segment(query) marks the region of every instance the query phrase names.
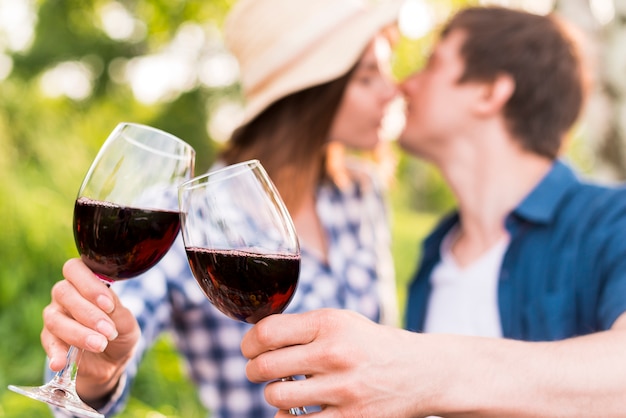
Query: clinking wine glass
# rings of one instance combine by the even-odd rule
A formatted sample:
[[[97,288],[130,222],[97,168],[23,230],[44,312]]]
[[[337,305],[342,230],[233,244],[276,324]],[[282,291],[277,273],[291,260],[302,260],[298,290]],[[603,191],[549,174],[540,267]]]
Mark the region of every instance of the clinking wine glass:
[[[82,260],[108,286],[114,281],[129,279],[146,271],[156,264],[168,251],[180,230],[180,217],[178,212],[177,189],[179,185],[193,177],[195,152],[191,146],[173,135],[151,127],[132,123],[119,123],[104,143],[88,171],[79,190],[75,204],[73,224],[75,241]],[[93,418],[104,418],[104,416],[83,402],[76,393],[76,378],[82,350],[72,346],[68,350],[66,365],[52,380],[43,386],[33,387],[9,385],[9,389],[29,397],[67,410],[77,415]]]
[[[299,243],[292,220],[278,192],[259,161],[252,160],[228,166],[193,179],[181,185],[179,189],[179,200],[182,234],[189,263],[193,274],[202,290],[213,305],[222,312],[233,319],[253,324],[269,315],[281,313],[291,301],[297,286],[300,268],[300,252]],[[307,411],[302,407],[290,408],[291,415],[304,415]]]

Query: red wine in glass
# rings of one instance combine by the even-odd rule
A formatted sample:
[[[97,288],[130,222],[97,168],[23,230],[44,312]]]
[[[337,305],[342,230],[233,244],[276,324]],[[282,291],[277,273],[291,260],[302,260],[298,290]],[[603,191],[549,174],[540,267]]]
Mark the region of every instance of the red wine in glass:
[[[249,323],[255,323],[268,315],[281,313],[290,302],[297,287],[300,268],[300,247],[292,220],[277,190],[259,161],[252,160],[222,168],[191,180],[181,185],[179,189],[179,201],[182,233],[188,259],[193,275],[206,296],[215,307],[231,318]],[[294,407],[289,409],[292,415],[304,415],[307,411],[302,407]],[[289,377],[282,380],[293,380]]]
[[[180,229],[180,219],[176,195],[178,186],[193,177],[195,152],[191,146],[173,135],[148,126],[130,123],[120,123],[107,138],[91,165],[79,190],[74,209],[74,235],[78,251],[84,263],[107,284],[117,280],[129,279],[146,271],[156,264],[170,248]],[[70,345],[65,366],[49,383],[35,387],[9,385],[9,389],[21,394],[66,410],[74,415],[91,418],[105,418],[101,414],[82,401],[76,392],[76,379],[82,350]]]
[[[293,297],[300,269],[300,256],[296,254],[260,254],[235,250],[213,250],[201,248],[186,248],[189,262],[194,276],[207,297],[219,310],[234,319],[254,324],[266,316],[283,312]]]
[[[85,197],[81,197],[76,200],[74,211],[74,233],[75,241],[83,262],[100,277],[104,280],[122,280],[134,277],[148,270],[158,262],[167,252],[176,238],[180,228],[180,217],[178,211],[169,210],[138,209],[95,200]]]

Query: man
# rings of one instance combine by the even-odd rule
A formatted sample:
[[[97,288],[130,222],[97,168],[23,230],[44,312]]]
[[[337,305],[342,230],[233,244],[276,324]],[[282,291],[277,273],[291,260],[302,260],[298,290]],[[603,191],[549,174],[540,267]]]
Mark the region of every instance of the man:
[[[309,379],[292,382],[275,381],[266,387],[266,401],[284,410],[297,405],[324,405],[320,417],[377,417],[468,416],[529,417],[567,416],[624,417],[626,411],[626,190],[582,183],[558,157],[564,137],[579,115],[584,95],[583,70],[575,48],[556,19],[503,8],[469,8],[458,13],[446,27],[425,69],[404,83],[403,90],[408,102],[407,123],[399,143],[408,151],[437,165],[457,199],[458,211],[445,219],[425,241],[420,268],[410,288],[406,321],[409,332],[381,326],[347,311],[325,310],[296,315],[276,315],[258,323],[244,338],[241,351],[250,359],[246,373],[253,382],[270,381],[289,375],[307,375]]]

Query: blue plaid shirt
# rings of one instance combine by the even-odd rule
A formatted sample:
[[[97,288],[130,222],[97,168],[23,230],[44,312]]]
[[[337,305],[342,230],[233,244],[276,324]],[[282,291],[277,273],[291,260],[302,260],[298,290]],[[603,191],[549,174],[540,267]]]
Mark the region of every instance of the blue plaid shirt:
[[[252,384],[245,376],[246,359],[241,355],[240,342],[250,325],[230,319],[211,305],[191,274],[180,236],[172,249],[157,266],[138,278],[116,283],[112,286],[124,304],[135,314],[143,333],[136,354],[109,403],[100,410],[108,416],[123,408],[139,363],[144,353],[161,333],[170,332],[186,363],[189,374],[197,385],[200,399],[214,418],[252,418],[273,417],[277,410],[265,402],[263,394],[264,385]],[[330,184],[323,185],[318,189],[317,211],[328,236],[328,263],[323,262],[303,246],[299,284],[295,296],[285,312],[301,312],[324,307],[340,308],[354,310],[374,320],[396,325],[395,286],[391,253],[387,210],[381,189],[374,181],[364,185],[355,181],[350,187],[342,189]]]

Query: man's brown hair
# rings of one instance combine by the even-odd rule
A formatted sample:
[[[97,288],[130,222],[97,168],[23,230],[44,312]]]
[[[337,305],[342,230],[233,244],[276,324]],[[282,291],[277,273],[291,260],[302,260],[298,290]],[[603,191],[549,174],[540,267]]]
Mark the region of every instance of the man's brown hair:
[[[505,107],[504,113],[510,132],[521,141],[521,145],[528,150],[552,159],[557,157],[564,136],[579,116],[584,101],[585,91],[582,63],[578,47],[565,29],[564,23],[553,16],[542,16],[516,10],[499,7],[474,7],[462,10],[450,20],[442,32],[442,38],[453,31],[460,30],[467,34],[460,53],[465,63],[465,71],[459,82],[472,81],[491,81],[501,74],[509,74],[515,82],[515,90]]]

